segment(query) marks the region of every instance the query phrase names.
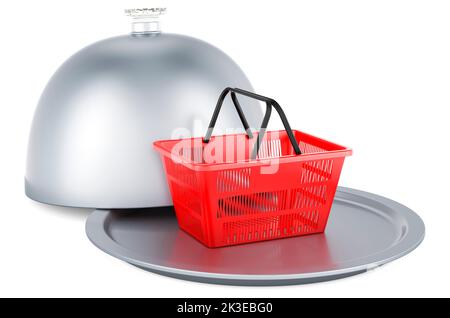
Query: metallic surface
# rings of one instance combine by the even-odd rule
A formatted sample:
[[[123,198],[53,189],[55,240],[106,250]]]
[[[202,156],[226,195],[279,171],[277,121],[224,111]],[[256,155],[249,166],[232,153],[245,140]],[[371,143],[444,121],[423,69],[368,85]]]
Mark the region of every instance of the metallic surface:
[[[200,136],[204,134],[220,93],[227,85],[252,90],[250,83],[237,64],[221,51],[207,43],[190,37],[172,34],[157,34],[137,36],[125,35],[104,40],[93,44],[81,50],[65,62],[51,78],[40,99],[35,115],[30,134],[25,182],[27,195],[34,200],[57,205],[102,208],[128,208],[166,206],[171,204],[162,165],[157,153],[152,149],[152,141],[159,139],[170,139],[174,130],[180,128],[194,136]],[[217,123],[224,133],[226,128],[240,128],[241,124],[232,104],[229,99]],[[242,99],[243,109],[252,127],[258,127],[262,118],[262,110],[257,103],[249,99]]]
[[[425,227],[420,217],[408,208],[392,200],[362,191],[340,187],[337,191],[327,228],[325,233],[214,249],[209,249],[179,229],[172,208],[146,209],[133,212],[121,211],[96,210],[87,218],[86,231],[89,238],[98,248],[115,257],[144,269],[164,275],[189,280],[210,283],[242,285],[283,285],[309,283],[330,280],[358,274],[392,261],[414,250],[423,240],[425,233]]]

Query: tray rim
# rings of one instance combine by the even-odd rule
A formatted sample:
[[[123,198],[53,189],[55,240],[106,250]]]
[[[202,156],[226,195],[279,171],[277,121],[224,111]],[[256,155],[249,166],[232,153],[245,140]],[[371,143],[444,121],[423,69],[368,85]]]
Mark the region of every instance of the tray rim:
[[[215,272],[204,272],[180,268],[170,267],[150,263],[137,259],[143,256],[125,248],[116,242],[107,234],[106,227],[111,209],[96,209],[88,216],[85,227],[88,238],[99,249],[110,255],[135,266],[167,276],[175,276],[179,278],[197,281],[207,280],[208,283],[216,283],[225,284],[229,282],[234,285],[244,284],[259,285],[262,281],[267,283],[263,285],[301,284],[303,280],[310,282],[326,280],[355,275],[373,269],[397,259],[409,253],[419,246],[425,237],[425,225],[419,215],[404,205],[385,197],[364,191],[345,187],[338,187],[335,198],[341,201],[348,201],[355,205],[355,201],[339,198],[343,195],[362,197],[378,202],[392,209],[401,214],[408,224],[408,229],[396,244],[376,253],[354,260],[350,260],[340,264],[348,264],[345,268],[313,272],[289,274],[234,274]],[[415,227],[416,231],[410,231],[410,227]],[[386,254],[382,258],[379,254]],[[97,230],[102,227],[102,231]]]

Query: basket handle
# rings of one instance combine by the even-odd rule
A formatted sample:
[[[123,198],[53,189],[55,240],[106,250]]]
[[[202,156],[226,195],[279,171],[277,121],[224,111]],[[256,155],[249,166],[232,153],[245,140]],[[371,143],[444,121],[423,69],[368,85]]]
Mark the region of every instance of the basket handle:
[[[203,140],[204,144],[209,142],[225,97],[230,92],[231,98],[247,134],[248,138],[253,138],[253,135],[237,98],[236,93],[265,102],[266,104],[266,111],[258,134],[256,143],[251,155],[251,159],[255,159],[258,153],[262,139],[263,139],[272,111],[272,106],[277,111],[280,117],[294,150],[297,155],[301,154],[301,151],[296,140],[285,114],[280,105],[273,99],[244,90],[243,89],[226,87],[221,93],[218,100],[207,131]]]

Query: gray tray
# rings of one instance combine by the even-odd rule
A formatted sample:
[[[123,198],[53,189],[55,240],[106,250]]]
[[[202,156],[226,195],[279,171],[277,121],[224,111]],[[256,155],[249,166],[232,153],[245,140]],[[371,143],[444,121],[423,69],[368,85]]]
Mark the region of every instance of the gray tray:
[[[361,273],[394,260],[414,250],[424,238],[425,226],[419,216],[408,208],[392,200],[362,191],[341,187],[337,191],[325,233],[214,249],[209,249],[179,229],[172,207],[136,210],[130,213],[125,210],[96,210],[87,218],[86,231],[89,238],[98,248],[115,257],[139,267],[159,274],[188,280],[211,283],[241,285],[284,285],[309,283],[336,279]]]

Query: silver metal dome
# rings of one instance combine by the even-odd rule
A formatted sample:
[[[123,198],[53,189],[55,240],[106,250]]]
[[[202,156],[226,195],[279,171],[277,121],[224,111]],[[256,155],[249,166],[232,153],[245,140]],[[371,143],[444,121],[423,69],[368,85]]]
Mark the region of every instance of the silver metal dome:
[[[207,43],[187,36],[154,32],[141,34],[133,34],[115,37],[95,43],[81,50],[65,62],[51,78],[40,99],[34,118],[30,134],[25,182],[26,194],[32,199],[46,203],[67,206],[105,208],[134,208],[172,205],[160,159],[152,147],[152,141],[159,139],[170,139],[175,128],[189,129],[196,136],[204,134],[220,92],[227,86],[253,90],[242,70],[225,53]],[[241,128],[240,120],[229,100],[219,118],[217,128]],[[242,105],[251,126],[257,127],[262,118],[262,109],[252,100],[242,100]],[[195,129],[196,124],[202,126],[200,130]]]

